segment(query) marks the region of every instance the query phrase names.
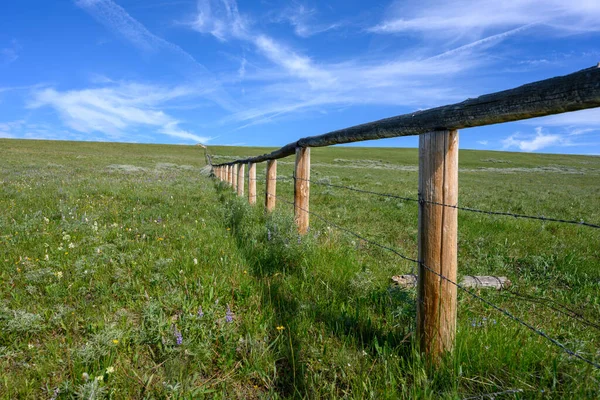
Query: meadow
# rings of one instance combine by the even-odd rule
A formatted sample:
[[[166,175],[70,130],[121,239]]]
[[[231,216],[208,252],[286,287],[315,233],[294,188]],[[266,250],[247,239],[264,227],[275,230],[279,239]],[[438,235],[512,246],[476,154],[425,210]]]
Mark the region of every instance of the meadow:
[[[281,200],[272,214],[263,213],[264,182],[258,183],[258,203],[255,207],[209,176],[202,148],[185,146],[5,140],[0,143],[0,398],[93,399],[290,398],[463,399],[501,392],[497,399],[599,398],[600,370],[577,359],[478,300],[459,292],[457,347],[436,369],[427,365],[415,347],[415,290],[391,286],[390,276],[412,272],[414,266],[391,253],[369,245],[313,217],[309,234],[299,238],[293,223],[292,207]],[[600,363],[600,228],[459,212],[459,274],[507,276],[513,283],[509,291],[480,290],[479,295],[513,313],[586,358]],[[311,210],[333,222],[412,257],[417,257],[417,204],[329,187],[327,183],[416,198],[418,157],[416,149],[335,147],[312,149]],[[459,157],[459,203],[463,206],[600,223],[600,157],[509,153],[462,150]],[[271,148],[209,147],[215,163],[268,152]],[[293,158],[279,160],[278,198],[293,200]],[[265,179],[263,163],[258,166],[258,179]]]

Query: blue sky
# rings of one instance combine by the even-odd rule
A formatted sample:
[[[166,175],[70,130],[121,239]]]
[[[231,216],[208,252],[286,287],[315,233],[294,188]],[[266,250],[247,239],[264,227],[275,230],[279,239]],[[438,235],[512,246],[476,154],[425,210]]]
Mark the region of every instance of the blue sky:
[[[600,62],[600,0],[498,0],[349,1],[250,1],[237,3],[233,0],[23,0],[2,2],[0,6],[0,137],[161,143],[253,145],[283,145],[304,136],[314,135],[377,119],[441,105],[590,67]],[[461,148],[562,153],[600,154],[600,110],[589,110],[514,123],[464,130],[461,134]],[[415,147],[417,138],[395,138],[361,145]]]

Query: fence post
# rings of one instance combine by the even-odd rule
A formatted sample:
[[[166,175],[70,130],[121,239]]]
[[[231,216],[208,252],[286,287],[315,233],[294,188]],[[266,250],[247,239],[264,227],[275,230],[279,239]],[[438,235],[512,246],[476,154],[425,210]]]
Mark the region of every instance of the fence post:
[[[226,167],[226,180],[228,185],[232,184],[231,183],[231,167],[232,166],[228,165]]]
[[[237,191],[238,181],[238,164],[233,164],[232,167],[232,185],[234,192]]]
[[[271,211],[275,208],[276,202],[276,194],[277,172],[277,160],[267,160],[266,183],[265,206],[267,211]]]
[[[248,163],[248,200],[250,204],[255,204],[256,202],[256,163]]]
[[[434,204],[432,202],[450,205],[457,205],[458,195],[458,131],[436,131],[419,135],[419,213],[418,256],[419,264],[417,307],[417,333],[421,350],[434,365],[438,364],[444,352],[452,351],[455,339],[457,311],[457,287],[447,280],[456,282],[457,276],[457,209]]]
[[[295,221],[298,227],[299,234],[303,234],[307,233],[309,226],[309,212],[310,176],[310,148],[297,147],[296,150],[296,155],[294,179],[295,182],[294,193]]]
[[[238,165],[237,184],[237,192],[238,196],[243,196],[244,194],[245,173],[245,164],[240,164]]]

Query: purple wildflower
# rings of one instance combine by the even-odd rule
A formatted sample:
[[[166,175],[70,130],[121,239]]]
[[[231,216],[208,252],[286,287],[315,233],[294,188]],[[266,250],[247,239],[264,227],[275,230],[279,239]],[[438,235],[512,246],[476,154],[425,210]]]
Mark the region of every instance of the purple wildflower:
[[[227,310],[225,320],[229,323],[233,322],[233,317],[234,315],[229,306],[228,304],[227,306]]]
[[[176,340],[176,344],[178,345],[182,345],[183,340],[182,333],[179,331],[175,325],[173,325],[173,333]]]
[[[204,313],[201,306],[200,305],[198,312],[197,311],[197,316],[201,318],[204,316]]]

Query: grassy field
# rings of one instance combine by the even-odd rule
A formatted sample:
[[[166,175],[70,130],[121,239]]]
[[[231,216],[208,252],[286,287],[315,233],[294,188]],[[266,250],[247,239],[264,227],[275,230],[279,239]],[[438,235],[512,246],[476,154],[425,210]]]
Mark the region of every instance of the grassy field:
[[[521,392],[500,394],[499,399],[599,398],[600,371],[568,355],[555,346],[477,300],[459,292],[457,350],[436,371],[427,367],[414,348],[415,291],[391,287],[390,276],[410,272],[413,266],[394,255],[368,246],[312,217],[310,234],[299,239],[293,226],[291,206],[280,202],[276,213],[265,215],[260,205],[265,185],[259,184],[259,206],[252,207],[203,173],[204,155],[199,147],[0,140],[0,397],[8,399],[129,398],[405,398],[456,399],[517,389]],[[505,275],[514,282],[510,291],[483,291],[479,294],[537,327],[585,357],[600,363],[600,229],[459,212],[459,274]],[[600,157],[461,151],[460,156],[460,205],[600,223]],[[415,258],[417,250],[417,204],[312,184],[311,210],[345,227]],[[417,196],[417,153],[415,149],[340,148],[312,149],[312,180],[411,197]],[[262,153],[270,149],[211,147],[215,163]],[[280,160],[279,177],[291,177],[293,159]],[[292,182],[278,183],[278,196],[292,200]],[[264,165],[258,166],[259,179],[264,177]]]

